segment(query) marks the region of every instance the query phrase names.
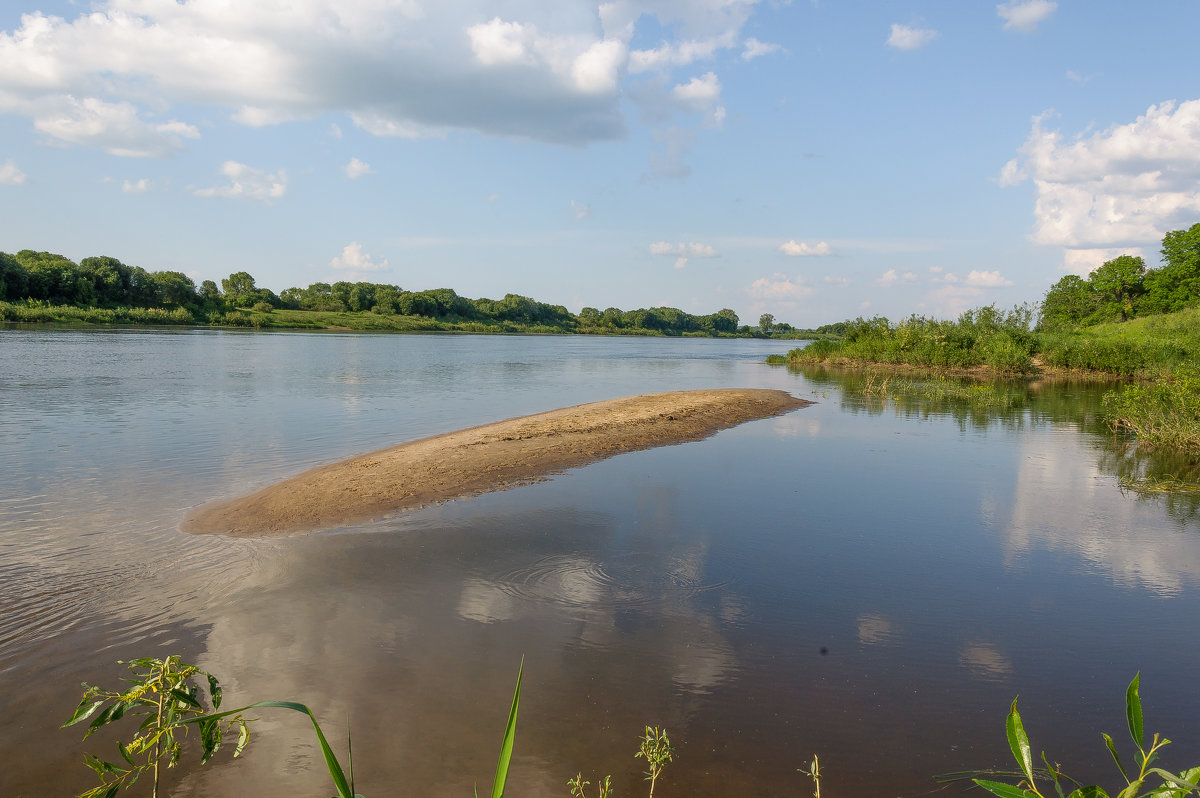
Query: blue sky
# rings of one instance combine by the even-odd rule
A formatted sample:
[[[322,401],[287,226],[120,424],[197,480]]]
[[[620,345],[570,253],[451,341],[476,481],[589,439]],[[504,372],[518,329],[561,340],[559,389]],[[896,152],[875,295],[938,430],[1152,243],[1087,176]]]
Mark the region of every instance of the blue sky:
[[[182,270],[199,282],[244,269],[272,290],[342,279],[396,284],[410,290],[448,286],[471,298],[515,292],[570,308],[675,306],[701,314],[730,306],[749,324],[765,312],[802,327],[863,315],[954,315],[967,307],[1037,301],[1054,281],[1130,251],[1156,266],[1161,235],[1200,221],[1200,71],[1194,51],[1200,1],[1166,0],[1145,3],[1068,0],[836,2],[832,0],[508,0],[99,0],[95,3],[6,0],[0,6],[0,250],[45,249],[76,259],[104,253],[149,270]]]

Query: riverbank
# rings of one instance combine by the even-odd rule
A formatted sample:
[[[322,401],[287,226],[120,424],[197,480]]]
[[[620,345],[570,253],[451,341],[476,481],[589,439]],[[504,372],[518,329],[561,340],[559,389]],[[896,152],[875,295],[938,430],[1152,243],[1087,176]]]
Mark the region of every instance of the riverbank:
[[[811,404],[782,391],[762,389],[717,389],[648,394],[581,405],[513,419],[410,442],[313,469],[249,495],[202,506],[188,516],[181,527],[188,532],[245,536],[288,533],[368,521],[399,511],[536,482],[557,473],[626,452],[698,440],[747,421],[777,415]]]

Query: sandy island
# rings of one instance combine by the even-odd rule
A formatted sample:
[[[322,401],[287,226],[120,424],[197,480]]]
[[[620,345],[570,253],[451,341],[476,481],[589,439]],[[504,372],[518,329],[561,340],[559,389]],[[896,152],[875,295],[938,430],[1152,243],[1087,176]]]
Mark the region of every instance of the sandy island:
[[[669,392],[615,399],[526,416],[410,442],[313,469],[243,497],[200,506],[181,525],[188,532],[247,536],[296,532],[373,520],[398,511],[545,480],[548,476],[621,453],[696,440],[747,421],[785,413],[811,403],[774,389],[722,389]]]

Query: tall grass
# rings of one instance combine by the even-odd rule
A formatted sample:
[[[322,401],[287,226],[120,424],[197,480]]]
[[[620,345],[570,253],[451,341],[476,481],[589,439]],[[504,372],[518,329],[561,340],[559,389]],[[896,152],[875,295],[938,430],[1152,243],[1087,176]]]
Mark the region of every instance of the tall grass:
[[[915,315],[895,324],[885,318],[859,319],[847,323],[842,339],[816,341],[804,348],[792,350],[788,355],[789,362],[869,363],[957,370],[986,369],[999,374],[1024,374],[1032,372],[1036,339],[1030,328],[1033,310],[1026,304],[1004,312],[990,306],[966,312],[955,321],[939,320]]]
[[[1113,429],[1126,429],[1133,432],[1140,441],[1155,447],[1166,447],[1200,453],[1200,368],[1193,364],[1178,369],[1173,376],[1154,382],[1128,384],[1106,395],[1103,399],[1108,422]]]

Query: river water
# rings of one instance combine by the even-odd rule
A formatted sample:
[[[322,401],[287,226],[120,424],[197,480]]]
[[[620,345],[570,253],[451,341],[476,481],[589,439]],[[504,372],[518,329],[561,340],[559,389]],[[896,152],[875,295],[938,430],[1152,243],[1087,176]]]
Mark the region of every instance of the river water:
[[[177,652],[223,679],[227,706],[276,698],[309,703],[339,750],[351,730],[357,790],[368,796],[464,796],[489,787],[519,663],[526,667],[509,795],[567,796],[567,778],[612,775],[619,797],[645,790],[635,744],[645,724],[667,727],[677,753],[655,791],[658,796],[798,795],[812,792],[799,770],[820,754],[826,793],[851,798],[933,793],[936,773],[1009,765],[1003,718],[1016,694],[1034,744],[1083,780],[1115,782],[1099,732],[1124,742],[1124,685],[1140,670],[1147,728],[1175,738],[1162,763],[1177,769],[1200,763],[1200,696],[1194,676],[1200,645],[1200,507],[1186,496],[1142,496],[1120,489],[1121,475],[1194,473],[1196,462],[1141,454],[1098,423],[1100,388],[1063,383],[1013,386],[1014,402],[1001,408],[860,395],[857,377],[793,372],[761,362],[788,344],[739,340],[30,329],[0,329],[0,752],[0,796],[68,795],[93,785],[82,752],[117,758],[110,741],[59,728],[80,697],[80,681],[115,687],[124,673],[115,661]],[[265,485],[315,465],[419,437],[574,404],[646,392],[709,387],[778,387],[817,404],[686,444],[623,455],[539,483],[319,534],[269,540],[189,536],[176,528],[189,507]],[[333,791],[303,717],[264,709],[245,756],[199,767],[191,755],[167,779],[176,796],[326,796]]]

